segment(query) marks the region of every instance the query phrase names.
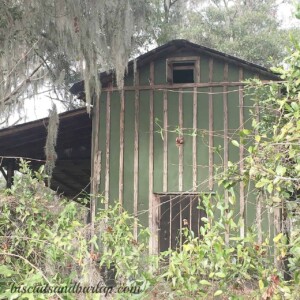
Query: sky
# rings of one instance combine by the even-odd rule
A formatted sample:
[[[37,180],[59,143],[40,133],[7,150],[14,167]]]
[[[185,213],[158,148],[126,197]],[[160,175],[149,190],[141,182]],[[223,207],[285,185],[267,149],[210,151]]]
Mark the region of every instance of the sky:
[[[284,29],[285,28],[287,28],[295,26],[300,26],[300,20],[296,19],[293,15],[294,9],[295,11],[294,5],[284,3],[279,5],[278,14],[278,18],[282,21]],[[278,1],[281,2],[283,1]]]

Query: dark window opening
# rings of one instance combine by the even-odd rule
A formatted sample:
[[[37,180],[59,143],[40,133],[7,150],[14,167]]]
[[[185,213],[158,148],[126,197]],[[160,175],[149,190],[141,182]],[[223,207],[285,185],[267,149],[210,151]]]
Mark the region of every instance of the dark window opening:
[[[178,84],[183,83],[195,83],[195,61],[173,61],[169,62],[169,73],[168,78],[167,78],[170,83]]]
[[[183,70],[179,70],[173,69],[173,83],[194,83],[194,71],[193,69]]]

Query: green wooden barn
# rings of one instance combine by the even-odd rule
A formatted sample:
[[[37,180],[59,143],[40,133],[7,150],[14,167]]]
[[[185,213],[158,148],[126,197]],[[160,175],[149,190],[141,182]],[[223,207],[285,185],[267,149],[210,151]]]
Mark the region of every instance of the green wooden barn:
[[[134,215],[142,225],[149,226],[151,233],[150,249],[154,253],[178,246],[177,234],[183,226],[189,226],[197,235],[203,212],[196,208],[203,194],[214,193],[218,190],[216,175],[226,169],[229,161],[237,165],[241,174],[244,169],[244,158],[247,153],[247,146],[236,147],[230,141],[240,139],[239,133],[242,129],[250,127],[253,118],[249,109],[259,110],[259,106],[253,107],[253,101],[244,91],[244,80],[255,77],[267,81],[279,79],[269,71],[262,67],[223,53],[182,40],[174,40],[143,55],[129,63],[123,89],[119,90],[116,86],[113,72],[100,74],[102,89],[100,100],[94,102],[90,119],[84,108],[60,114],[60,124],[56,149],[58,157],[51,181],[51,187],[68,197],[75,199],[82,190],[95,194],[100,193],[107,200],[105,207],[118,200],[126,210]],[[7,186],[11,185],[14,170],[18,168],[14,157],[30,158],[34,169],[45,162],[44,150],[47,118],[0,130],[0,169],[7,181]],[[236,190],[237,198],[235,210],[237,217],[243,217],[239,233],[243,236],[247,227],[256,224],[258,233],[258,242],[262,242],[262,231],[271,238],[280,230],[281,215],[279,208],[272,211],[262,206],[261,200],[251,193],[252,187],[238,182]],[[84,83],[80,82],[71,87],[71,92],[80,98],[84,98]],[[91,201],[92,221],[97,208],[101,206],[100,200],[94,197]],[[139,229],[135,226],[135,237]]]
[[[197,208],[202,193],[214,193],[217,188],[215,177],[217,170],[226,169],[229,160],[239,165],[241,173],[244,167],[243,159],[246,153],[244,146],[236,147],[230,141],[234,139],[239,140],[239,131],[250,126],[252,118],[250,112],[253,102],[244,92],[244,80],[256,77],[266,81],[279,79],[265,68],[205,47],[183,40],[174,40],[147,53],[130,62],[122,91],[116,87],[113,72],[101,74],[102,89],[100,101],[94,103],[92,114],[92,192],[102,194],[107,200],[106,206],[117,200],[144,225],[151,229],[151,248],[153,253],[175,247],[177,231],[185,225],[189,226],[197,235],[202,213]],[[280,213],[265,213],[258,199],[254,198],[243,183],[239,183],[236,211],[244,220],[245,225],[240,227],[242,236],[246,227],[256,222],[260,240],[262,228],[269,229],[269,235],[273,235],[273,226]],[[84,93],[82,82],[74,85],[71,91],[81,97]],[[101,203],[92,203],[94,211]],[[136,237],[138,229],[134,228]]]

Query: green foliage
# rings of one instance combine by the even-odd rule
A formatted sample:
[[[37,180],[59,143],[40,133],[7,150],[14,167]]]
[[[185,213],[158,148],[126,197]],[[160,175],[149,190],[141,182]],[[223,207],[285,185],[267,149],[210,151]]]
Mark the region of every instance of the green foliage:
[[[278,68],[274,69],[280,76],[283,81],[279,83],[265,84],[254,82],[253,84],[256,89],[256,103],[259,107],[259,122],[257,122],[257,116],[253,118],[253,124],[254,130],[249,135],[253,135],[253,147],[251,147],[251,154],[247,159],[247,166],[249,173],[249,177],[255,182],[256,188],[261,189],[267,192],[274,203],[278,203],[285,199],[288,200],[296,200],[298,197],[298,191],[300,188],[299,178],[300,174],[300,148],[299,144],[300,132],[300,124],[299,120],[300,114],[299,97],[300,89],[299,72],[300,50],[299,45],[295,45],[296,49],[285,61],[287,68]]]
[[[1,299],[5,299],[11,296],[10,286],[13,282],[18,286],[27,286],[53,284],[58,284],[62,286],[87,274],[89,254],[82,219],[82,214],[74,203],[68,203],[55,196],[44,184],[43,167],[37,173],[30,170],[27,163],[21,161],[20,176],[15,176],[15,182],[11,189],[1,194],[0,207],[0,280]],[[13,293],[13,297],[20,299],[30,299],[33,297],[25,293]],[[39,299],[46,299],[46,296],[39,296]]]
[[[114,294],[114,298],[127,299],[156,299],[212,299],[216,297],[235,299],[247,299],[244,297],[258,297],[262,299],[295,299],[299,292],[300,269],[300,239],[297,235],[290,246],[282,233],[273,239],[276,251],[281,258],[288,257],[292,278],[288,282],[284,280],[284,272],[274,267],[273,257],[270,255],[268,239],[258,245],[255,228],[248,229],[244,238],[239,237],[240,222],[234,215],[235,196],[233,187],[235,179],[228,177],[220,180],[220,184],[227,187],[228,195],[228,202],[220,195],[201,196],[203,200],[199,208],[204,212],[202,220],[204,224],[200,229],[200,236],[196,237],[193,232],[185,228],[182,232],[184,242],[181,249],[170,250],[157,256],[149,255],[148,243],[149,231],[138,224],[136,219],[130,215],[117,204],[106,209],[100,209],[95,220],[95,236],[90,236],[91,229],[84,222],[85,211],[73,203],[68,203],[56,197],[44,184],[45,177],[42,168],[37,172],[32,172],[26,162],[21,162],[20,176],[16,176],[13,187],[0,196],[0,279],[1,299],[16,297],[20,299],[54,299],[52,294],[10,293],[10,287],[13,282],[18,286],[49,285],[63,286],[77,282],[84,286],[104,282],[100,269],[104,267],[108,269],[115,269],[115,281],[118,286],[139,287],[141,294]],[[76,294],[61,295],[57,293],[56,297],[66,299],[76,299],[80,296]],[[134,224],[138,225],[138,239],[134,236]],[[229,169],[234,175],[236,171],[233,165]]]
[[[20,168],[21,175],[15,177],[14,184],[11,189],[1,192],[0,199],[0,299],[6,299],[10,297],[21,299],[53,299],[54,294],[32,294],[22,292],[22,287],[38,286],[56,286],[63,287],[78,283],[82,286],[95,286],[99,283],[105,285],[102,271],[103,267],[109,269],[113,267],[116,271],[115,284],[146,290],[156,280],[153,272],[158,268],[158,259],[148,255],[148,244],[149,230],[139,227],[138,240],[134,239],[133,230],[136,220],[125,211],[121,212],[118,204],[106,210],[100,210],[95,222],[95,227],[92,231],[90,226],[85,224],[87,210],[74,202],[68,202],[56,196],[54,192],[47,188],[43,182],[48,178],[44,173],[44,167],[34,172],[30,170],[28,163],[21,161]],[[79,295],[75,294],[56,294],[55,297],[62,299],[78,299]],[[20,291],[11,292],[10,287],[14,283],[17,287],[21,287]],[[131,297],[130,292],[119,297]],[[91,236],[91,232],[97,233]]]
[[[239,295],[243,289],[247,288],[253,295],[257,292],[257,283],[259,278],[267,278],[269,270],[270,262],[266,254],[268,250],[268,240],[259,246],[256,243],[256,237],[254,233],[249,230],[245,238],[240,238],[238,219],[235,223],[233,216],[235,212],[225,203],[223,198],[217,195],[214,200],[213,196],[204,196],[201,209],[205,211],[207,217],[203,217],[204,226],[200,228],[201,237],[194,237],[194,233],[185,229],[183,233],[187,240],[183,245],[181,251],[170,251],[164,254],[169,257],[170,262],[167,271],[164,275],[170,282],[176,294],[187,295],[192,299],[201,297],[218,296],[220,295],[233,297]],[[230,233],[230,237],[227,243],[225,239],[225,232]],[[234,198],[233,190],[231,190],[230,197]]]
[[[156,257],[150,257],[148,245],[149,241],[149,230],[141,227],[135,218],[122,209],[119,204],[112,207],[110,206],[108,210],[104,209],[99,211],[97,219],[104,223],[101,231],[100,244],[101,242],[102,253],[100,259],[100,266],[104,265],[109,269],[112,265],[116,270],[117,283],[129,286],[134,285],[139,285],[143,290],[149,287],[150,281],[154,280],[152,271],[158,268],[158,261]],[[134,236],[134,226],[135,222],[138,226],[138,233],[137,240]]]

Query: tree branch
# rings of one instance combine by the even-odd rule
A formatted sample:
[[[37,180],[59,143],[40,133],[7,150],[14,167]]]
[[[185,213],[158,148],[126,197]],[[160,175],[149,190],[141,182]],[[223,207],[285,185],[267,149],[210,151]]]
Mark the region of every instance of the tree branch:
[[[11,97],[15,96],[21,89],[24,85],[30,83],[31,79],[34,74],[38,72],[38,71],[43,65],[43,63],[41,63],[41,64],[37,66],[27,78],[23,80],[23,81],[14,91],[4,98],[5,99],[0,100],[0,103],[5,103],[9,101]]]

